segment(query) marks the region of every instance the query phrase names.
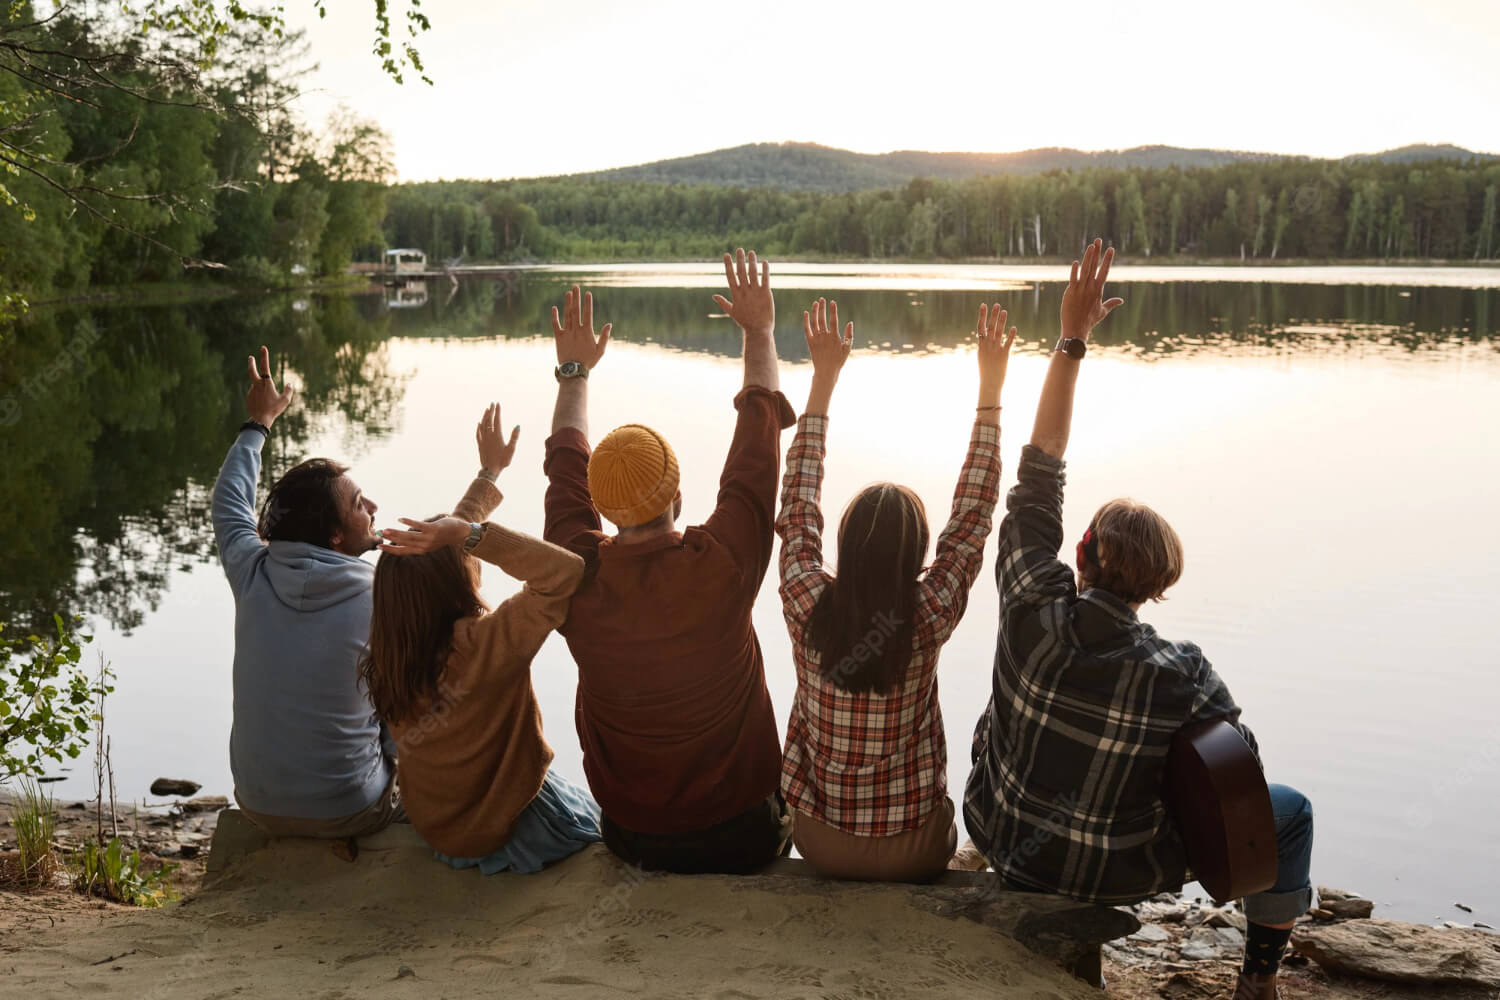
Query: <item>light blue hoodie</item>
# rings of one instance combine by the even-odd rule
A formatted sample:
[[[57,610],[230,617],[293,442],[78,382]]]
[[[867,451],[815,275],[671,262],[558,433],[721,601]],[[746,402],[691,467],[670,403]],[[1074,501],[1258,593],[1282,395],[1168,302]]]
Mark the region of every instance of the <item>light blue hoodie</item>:
[[[391,781],[392,769],[381,751],[380,730],[370,702],[358,684],[357,662],[369,635],[373,566],[361,559],[308,543],[260,540],[256,527],[255,502],[263,435],[254,429],[241,431],[226,457],[213,491],[212,512],[220,560],[236,600],[233,721],[229,749],[236,794],[245,809],[276,817],[329,819],[357,814],[375,803]]]

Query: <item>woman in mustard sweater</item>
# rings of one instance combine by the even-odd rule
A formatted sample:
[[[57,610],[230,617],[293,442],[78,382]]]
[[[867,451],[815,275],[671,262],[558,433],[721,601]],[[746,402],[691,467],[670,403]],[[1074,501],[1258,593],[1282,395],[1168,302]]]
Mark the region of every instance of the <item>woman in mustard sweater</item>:
[[[423,522],[402,518],[407,530],[385,530],[375,576],[369,645],[361,663],[361,676],[377,712],[390,729],[398,751],[398,780],[406,812],[415,829],[443,860],[458,868],[479,867],[486,875],[500,871],[534,872],[599,840],[599,808],[588,793],[550,772],[553,753],[543,737],[541,716],[529,674],[530,663],[550,632],[565,620],[570,599],[585,571],[582,558],[547,542],[484,521],[503,499],[494,482],[513,456],[519,428],[505,441],[498,405],[490,405],[476,430],[482,469],[452,515]],[[478,594],[481,559],[524,581],[523,590],[491,610]]]

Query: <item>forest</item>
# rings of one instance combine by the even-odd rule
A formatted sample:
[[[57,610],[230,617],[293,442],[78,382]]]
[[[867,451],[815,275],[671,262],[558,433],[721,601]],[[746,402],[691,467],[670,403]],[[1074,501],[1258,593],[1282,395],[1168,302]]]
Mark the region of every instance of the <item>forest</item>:
[[[201,276],[264,285],[286,284],[293,275],[341,274],[356,255],[378,253],[392,170],[390,141],[375,124],[341,111],[314,130],[290,108],[311,65],[305,44],[264,14],[205,28],[200,24],[143,30],[126,8],[109,4],[68,4],[45,16],[23,2],[0,9],[0,294],[13,309],[31,300],[80,294],[85,289]]]
[[[796,144],[746,146],[744,172],[731,150],[597,175],[520,180],[392,184],[394,152],[380,126],[344,110],[315,125],[300,120],[293,107],[313,65],[304,42],[271,15],[249,12],[218,23],[144,21],[126,5],[80,0],[40,14],[27,2],[0,7],[0,321],[24,311],[27,302],[92,295],[104,289],[189,278],[268,289],[344,274],[350,262],[377,260],[385,247],[419,246],[435,261],[514,262],[706,258],[739,244],[785,258],[932,260],[1064,260],[1097,233],[1134,260],[1285,260],[1488,261],[1500,256],[1500,160],[1446,148],[1335,160],[1271,157],[1186,149],[1190,165],[1162,165],[1166,146],[1106,156],[1061,150],[1013,154],[1015,173],[955,174],[1013,162],[997,155],[905,153],[874,157]],[[825,165],[867,186],[859,190],[807,189]],[[1096,166],[1036,171],[1038,164],[1066,152]],[[714,183],[663,181],[667,168],[705,170]],[[950,174],[893,181],[891,171],[924,167]],[[170,9],[190,13],[201,5],[185,1]]]
[[[900,187],[841,193],[573,178],[489,182],[462,181],[399,185],[392,190],[384,230],[388,244],[423,247],[433,257],[512,261],[705,257],[736,245],[755,246],[767,254],[874,259],[941,260],[1069,257],[1092,236],[1103,233],[1121,253],[1137,258],[1278,260],[1491,260],[1500,255],[1500,161],[1478,159],[1392,162],[1376,158],[1323,161],[1290,158],[1239,162],[1211,167],[1106,168],[981,176],[958,180],[913,178]]]

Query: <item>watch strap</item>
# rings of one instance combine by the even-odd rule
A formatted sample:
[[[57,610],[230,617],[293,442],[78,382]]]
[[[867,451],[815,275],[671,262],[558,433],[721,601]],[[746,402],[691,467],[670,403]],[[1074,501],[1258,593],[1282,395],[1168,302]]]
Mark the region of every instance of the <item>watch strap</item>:
[[[240,431],[251,430],[256,430],[260,432],[264,438],[268,439],[270,430],[268,426],[252,419],[244,422],[240,427]]]
[[[484,530],[483,524],[470,522],[470,530],[463,547],[465,552],[470,552],[478,545],[483,536]]]
[[[498,484],[498,472],[493,472],[485,468],[480,468],[476,474],[476,478],[483,479],[493,484]]]
[[[577,378],[588,379],[589,371],[587,366],[580,362],[565,362],[555,367],[554,374],[558,381],[566,379]]]

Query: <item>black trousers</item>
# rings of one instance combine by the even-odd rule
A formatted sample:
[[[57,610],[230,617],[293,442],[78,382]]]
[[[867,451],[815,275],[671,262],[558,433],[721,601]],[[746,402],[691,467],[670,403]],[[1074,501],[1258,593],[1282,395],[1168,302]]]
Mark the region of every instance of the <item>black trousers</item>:
[[[646,870],[691,874],[717,873],[746,874],[759,870],[780,856],[789,855],[792,844],[792,816],[779,791],[746,812],[705,830],[670,834],[650,834],[625,830],[605,815],[601,822],[603,841],[610,851],[623,860]]]

